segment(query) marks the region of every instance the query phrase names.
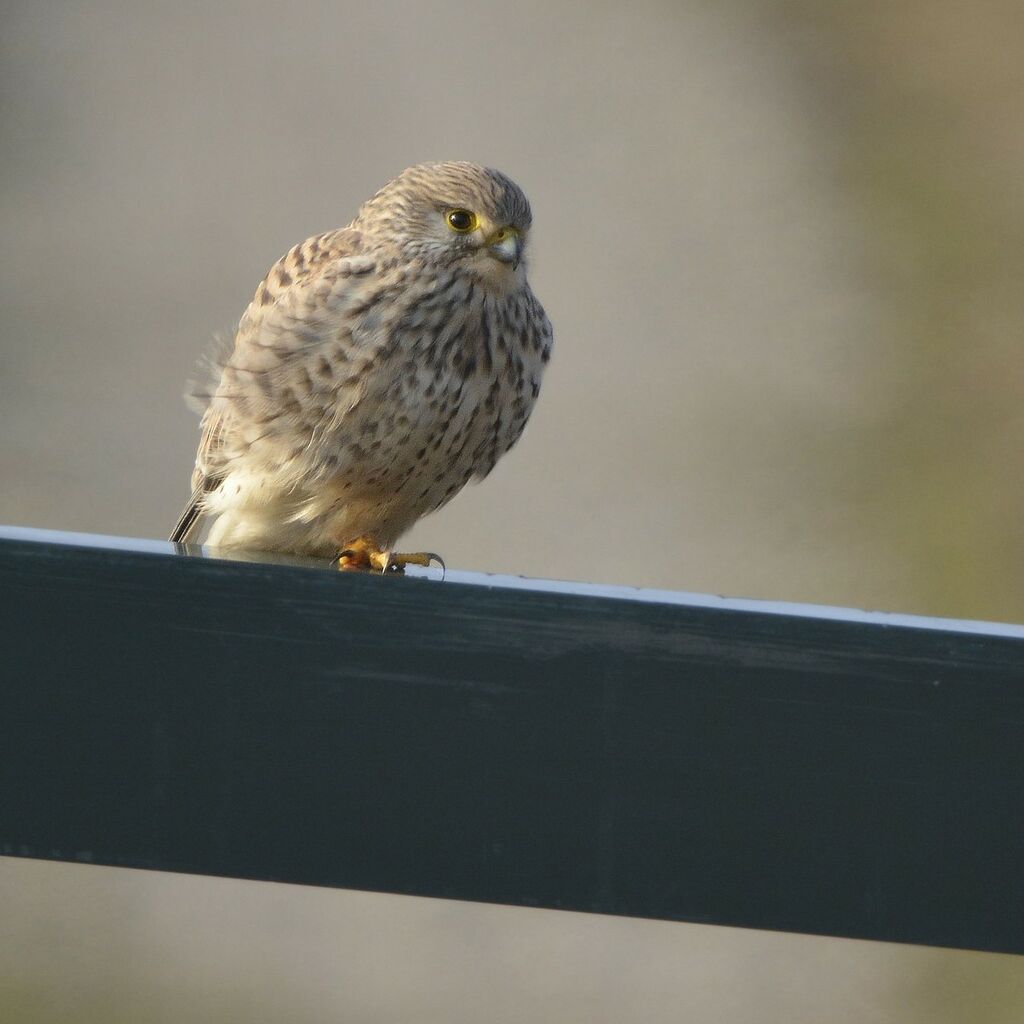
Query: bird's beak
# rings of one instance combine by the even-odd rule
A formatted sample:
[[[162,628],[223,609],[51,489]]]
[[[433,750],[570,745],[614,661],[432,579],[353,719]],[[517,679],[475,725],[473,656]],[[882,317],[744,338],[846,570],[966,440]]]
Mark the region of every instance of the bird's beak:
[[[486,241],[491,255],[501,262],[511,264],[513,269],[517,268],[521,259],[524,245],[522,234],[512,226],[504,226],[493,233]]]

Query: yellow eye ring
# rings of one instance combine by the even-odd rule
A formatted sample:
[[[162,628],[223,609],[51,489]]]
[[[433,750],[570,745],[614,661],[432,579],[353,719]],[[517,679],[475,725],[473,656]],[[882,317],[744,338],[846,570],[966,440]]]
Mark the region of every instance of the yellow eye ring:
[[[475,230],[478,226],[479,221],[477,215],[471,211],[462,208],[449,211],[446,216],[446,221],[450,229],[459,234],[466,234]]]

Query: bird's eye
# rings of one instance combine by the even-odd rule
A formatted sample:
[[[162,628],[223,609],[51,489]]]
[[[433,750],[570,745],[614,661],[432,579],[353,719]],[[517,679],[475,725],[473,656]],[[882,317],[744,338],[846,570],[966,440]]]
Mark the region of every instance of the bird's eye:
[[[446,219],[449,227],[457,233],[465,234],[475,230],[478,225],[478,219],[476,214],[466,209],[455,209],[448,212]]]

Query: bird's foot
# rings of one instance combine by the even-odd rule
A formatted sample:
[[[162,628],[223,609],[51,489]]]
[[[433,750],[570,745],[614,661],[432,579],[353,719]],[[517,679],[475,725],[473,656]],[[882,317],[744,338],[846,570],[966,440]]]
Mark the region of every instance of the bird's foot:
[[[347,543],[337,556],[337,566],[342,571],[357,571],[402,574],[406,565],[414,565],[429,567],[433,562],[437,562],[444,573],[446,565],[440,556],[432,552],[398,553],[385,550],[370,537],[362,536]]]

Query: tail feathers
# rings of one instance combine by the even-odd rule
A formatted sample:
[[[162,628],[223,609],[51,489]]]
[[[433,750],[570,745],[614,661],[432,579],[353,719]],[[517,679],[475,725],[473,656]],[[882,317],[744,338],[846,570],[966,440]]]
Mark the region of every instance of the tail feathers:
[[[188,543],[203,514],[203,499],[210,488],[208,482],[204,482],[195,488],[171,533],[169,539],[172,543]]]

